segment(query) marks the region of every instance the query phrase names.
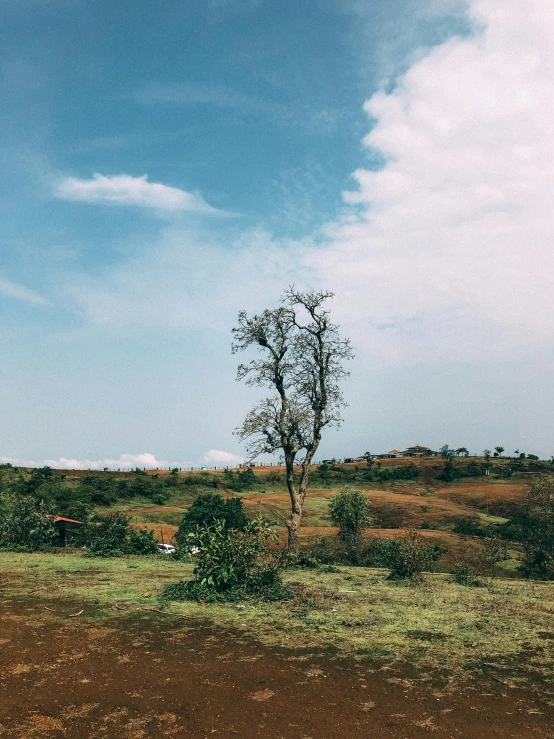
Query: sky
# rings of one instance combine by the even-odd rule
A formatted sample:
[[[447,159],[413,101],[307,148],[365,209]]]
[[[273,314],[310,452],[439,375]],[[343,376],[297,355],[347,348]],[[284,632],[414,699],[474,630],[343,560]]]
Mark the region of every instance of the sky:
[[[554,5],[533,0],[315,0],[309,3],[261,0],[119,0],[0,0],[0,345],[0,461],[71,468],[231,465],[243,459],[244,451],[233,432],[256,399],[256,392],[235,382],[237,358],[230,353],[231,330],[241,309],[253,312],[275,306],[286,287],[333,290],[332,314],[356,351],[343,389],[348,404],[341,429],[326,432],[318,457],[358,456],[416,444],[464,446],[474,453],[497,445],[549,457],[553,454],[554,350],[554,137]]]

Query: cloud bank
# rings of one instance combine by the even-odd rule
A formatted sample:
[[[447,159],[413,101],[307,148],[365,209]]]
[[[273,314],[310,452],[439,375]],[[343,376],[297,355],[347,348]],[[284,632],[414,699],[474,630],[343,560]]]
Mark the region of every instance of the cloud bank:
[[[554,230],[554,137],[550,134],[554,112],[554,5],[526,0],[471,0],[468,7],[476,31],[466,38],[454,37],[430,50],[387,90],[375,93],[364,105],[372,126],[363,143],[372,161],[383,161],[381,168],[361,167],[353,175],[357,188],[344,193],[344,209],[341,216],[301,243],[277,239],[260,230],[228,236],[221,246],[215,233],[165,229],[135,257],[105,272],[100,279],[75,276],[70,289],[93,323],[117,329],[132,326],[196,327],[228,331],[238,309],[256,310],[275,301],[288,284],[333,288],[338,296],[333,311],[345,332],[376,361],[392,363],[474,360],[484,356],[506,358],[549,349],[554,339],[554,250],[551,243]],[[70,180],[78,197],[109,198],[114,181],[125,182],[122,198],[128,197],[151,203],[166,202],[166,207],[174,207],[186,193],[131,177],[108,178],[97,175],[93,181]]]
[[[211,449],[205,454],[203,458],[205,462],[215,465],[236,466],[240,464],[244,461],[244,457],[220,450]]]
[[[60,457],[59,459],[47,459],[40,463],[33,460],[25,460],[9,457],[0,457],[0,464],[9,464],[22,467],[33,467],[48,466],[54,469],[63,470],[95,470],[114,469],[129,470],[137,468],[156,469],[166,469],[170,467],[190,467],[192,463],[171,463],[166,460],[159,460],[152,453],[146,453],[139,454],[123,454],[117,459],[108,458],[101,460],[80,459]],[[203,457],[203,462],[215,466],[236,466],[244,462],[244,457],[223,450],[210,449]]]
[[[137,467],[149,469],[166,468],[170,465],[166,460],[159,460],[151,453],[135,454],[122,454],[119,459],[89,460],[83,460],[69,459],[62,457],[57,460],[45,460],[44,464],[55,469],[81,469],[102,470],[106,467],[110,469],[133,469]],[[17,463],[17,460],[11,463]]]
[[[157,183],[148,182],[147,175],[139,177],[133,177],[125,174],[119,175],[104,175],[95,173],[92,179],[82,179],[70,177],[63,178],[57,185],[55,189],[55,196],[61,199],[91,203],[118,205],[126,205],[150,208],[166,211],[185,211],[210,214],[216,214],[221,212],[208,205],[199,193],[190,193],[177,188]]]
[[[432,360],[436,357],[473,359],[491,351],[502,355],[549,348],[554,338],[554,249],[551,238],[554,231],[554,138],[551,131],[554,118],[554,5],[530,0],[470,0],[469,9],[476,31],[469,38],[453,38],[425,54],[388,92],[378,91],[364,105],[373,127],[363,142],[369,153],[385,162],[379,170],[361,168],[354,173],[357,189],[344,194],[346,208],[340,220],[326,227],[327,246],[313,251],[307,259],[315,284],[332,285],[340,299],[341,321],[359,342],[375,355],[391,360]]]

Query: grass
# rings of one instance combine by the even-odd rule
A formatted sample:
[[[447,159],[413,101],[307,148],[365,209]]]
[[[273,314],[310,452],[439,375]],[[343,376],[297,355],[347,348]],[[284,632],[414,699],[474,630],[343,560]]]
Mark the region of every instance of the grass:
[[[485,587],[470,588],[454,584],[448,575],[427,575],[424,584],[418,587],[387,582],[385,570],[341,567],[335,572],[324,569],[285,572],[284,578],[295,594],[290,601],[277,603],[247,602],[240,609],[231,604],[171,603],[167,613],[203,620],[218,628],[235,629],[251,639],[270,646],[288,647],[317,651],[326,650],[340,656],[390,663],[403,662],[431,671],[448,671],[450,675],[467,676],[480,670],[498,669],[511,680],[526,681],[530,676],[554,679],[550,647],[553,643],[554,584],[500,579],[489,580]],[[131,602],[131,608],[161,608],[156,598],[166,584],[191,577],[193,566],[156,556],[150,558],[90,559],[77,552],[58,554],[21,554],[0,552],[0,598],[43,599],[50,605],[58,599],[93,613],[117,618],[120,612],[112,610],[117,602]]]

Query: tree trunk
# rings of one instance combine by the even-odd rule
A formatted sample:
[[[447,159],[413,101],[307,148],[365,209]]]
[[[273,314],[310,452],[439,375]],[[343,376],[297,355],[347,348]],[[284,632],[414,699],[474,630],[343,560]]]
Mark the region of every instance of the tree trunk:
[[[293,512],[290,518],[285,522],[288,530],[288,547],[289,551],[297,551],[299,547],[299,538],[300,526],[302,515],[301,507],[299,512]]]
[[[294,480],[294,457],[286,459],[287,477],[287,485],[291,501],[291,517],[285,522],[288,530],[288,549],[295,552],[299,547],[299,536],[303,510],[303,505],[307,490],[309,479],[309,470],[311,462],[319,444],[319,439],[317,436],[316,441],[307,452],[302,465],[302,472],[299,487],[297,490]]]
[[[291,451],[285,454],[286,476],[287,487],[291,501],[291,517],[285,522],[288,530],[288,549],[293,551],[298,550],[300,525],[302,516],[302,509],[303,499],[296,487],[294,479],[294,467],[295,453]]]

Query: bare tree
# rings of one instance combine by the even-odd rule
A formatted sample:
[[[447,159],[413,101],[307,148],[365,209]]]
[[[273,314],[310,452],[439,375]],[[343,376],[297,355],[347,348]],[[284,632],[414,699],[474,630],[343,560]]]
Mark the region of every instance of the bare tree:
[[[237,374],[237,380],[246,379],[247,384],[272,389],[272,394],[257,403],[236,432],[246,445],[250,461],[264,453],[282,452],[286,469],[286,482],[291,501],[291,515],[287,522],[289,549],[297,548],[304,501],[309,483],[309,469],[325,428],[341,424],[340,408],[345,405],[338,382],[349,373],[343,367],[343,362],[353,357],[349,340],[341,339],[337,326],[330,321],[330,312],[324,305],[334,294],[327,291],[299,293],[292,285],[284,294],[280,307],[250,317],[243,311],[239,312],[238,325],[234,330],[233,354],[254,346],[262,356],[240,365]],[[294,464],[300,464],[299,479],[295,481]]]

